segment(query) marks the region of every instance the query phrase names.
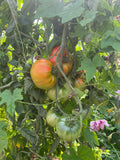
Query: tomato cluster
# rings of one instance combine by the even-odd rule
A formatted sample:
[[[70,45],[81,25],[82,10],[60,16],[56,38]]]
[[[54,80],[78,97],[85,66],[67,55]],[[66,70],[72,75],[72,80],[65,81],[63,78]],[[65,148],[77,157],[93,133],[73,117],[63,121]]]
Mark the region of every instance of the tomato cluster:
[[[55,101],[57,96],[57,101],[63,105],[64,102],[64,105],[66,101],[70,101],[71,90],[68,84],[66,83],[61,84],[63,85],[57,84],[59,85],[55,86],[56,82],[56,76],[52,73],[53,69],[59,73],[59,76],[62,80],[63,78],[57,67],[57,64],[56,59],[58,54],[60,54],[59,59],[59,64],[61,67],[63,71],[66,76],[69,76],[70,81],[72,84],[74,88],[79,88],[77,89],[83,90],[86,88],[85,77],[85,72],[81,71],[77,73],[76,74],[75,78],[71,79],[73,78],[69,74],[72,69],[73,63],[72,59],[72,55],[68,52],[66,48],[64,49],[63,53],[61,53],[60,52],[60,46],[56,46],[58,47],[53,48],[52,52],[49,57],[49,59],[40,58],[34,63],[33,64],[30,71],[31,77],[35,86],[41,89],[46,90],[45,93],[47,96],[48,100]],[[62,113],[57,109],[59,108],[51,107],[53,108],[49,109],[46,115],[46,120],[47,124],[54,128],[55,128],[56,132],[60,138],[64,140],[69,142],[73,141],[79,137],[81,132],[81,128],[82,128],[79,117],[77,119],[75,114],[71,114],[61,115],[58,113]],[[88,117],[88,110],[83,110],[83,119],[87,117]],[[71,109],[72,113],[73,109]]]
[[[67,74],[71,71],[72,67],[72,63],[71,54],[67,52],[66,47],[63,52],[64,53],[60,53],[59,60],[59,65],[62,60],[62,68],[65,74],[65,75],[69,75]],[[55,46],[57,47],[53,48],[52,53],[50,55],[49,59],[55,67],[57,64],[56,59],[58,55],[58,54],[60,51],[60,46]]]
[[[55,108],[51,108],[47,113],[46,118],[47,123],[52,127],[56,128],[56,132],[60,138],[64,140],[64,141],[71,142],[78,138],[79,136],[80,138],[81,129],[82,127],[80,126],[80,122],[79,120],[75,120],[75,117],[67,116],[59,115],[58,113],[60,112],[56,112],[56,109]]]
[[[30,71],[31,77],[34,83],[38,88],[43,89],[49,89],[55,86],[56,82],[56,78],[55,75],[52,74],[52,69],[56,67],[56,58],[58,54],[60,51],[60,46],[58,46],[53,49],[51,54],[50,55],[49,59],[42,59],[44,58],[39,59],[34,63],[33,64]],[[63,53],[60,54],[59,63],[60,65],[62,60],[62,68],[66,76],[71,71],[72,67],[72,61],[71,54],[67,52],[66,48],[65,48]]]

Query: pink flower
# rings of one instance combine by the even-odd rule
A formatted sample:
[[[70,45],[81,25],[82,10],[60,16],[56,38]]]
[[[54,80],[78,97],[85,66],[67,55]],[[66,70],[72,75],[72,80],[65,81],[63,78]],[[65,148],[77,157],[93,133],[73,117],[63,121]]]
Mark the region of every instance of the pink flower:
[[[101,129],[104,130],[104,126],[105,126],[109,127],[109,125],[107,121],[103,119],[102,120],[92,121],[90,123],[90,130],[91,132],[98,131]]]
[[[120,90],[117,90],[116,93],[120,94]]]
[[[120,91],[120,90],[117,90],[116,93],[118,93],[120,95]],[[120,100],[120,96],[119,96],[118,95],[118,100]]]

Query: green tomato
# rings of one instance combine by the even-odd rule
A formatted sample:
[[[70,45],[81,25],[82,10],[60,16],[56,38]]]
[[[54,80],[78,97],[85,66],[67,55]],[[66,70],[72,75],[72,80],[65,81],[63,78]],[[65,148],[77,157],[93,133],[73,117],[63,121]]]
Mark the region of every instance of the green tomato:
[[[70,142],[74,141],[75,140],[79,137],[80,137],[81,130],[80,121],[78,120],[71,120],[71,118],[66,116],[67,117],[64,117],[60,118],[60,119],[57,124],[56,127],[56,131],[59,137],[65,141]]]
[[[57,124],[60,117],[60,116],[56,110],[55,112],[55,108],[51,108],[47,113],[46,118],[47,124],[51,126],[52,127],[56,127],[56,123]]]
[[[58,101],[64,101],[68,100],[68,97],[70,94],[71,93],[70,88],[66,88],[66,84],[63,88],[57,87],[57,97]],[[56,88],[54,87],[50,89],[47,91],[47,94],[48,98],[54,101],[56,100]]]

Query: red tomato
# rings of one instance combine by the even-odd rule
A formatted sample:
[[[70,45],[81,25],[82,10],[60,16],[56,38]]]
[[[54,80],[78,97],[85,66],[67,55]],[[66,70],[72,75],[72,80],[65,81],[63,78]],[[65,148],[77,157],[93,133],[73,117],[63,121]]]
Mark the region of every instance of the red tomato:
[[[49,60],[45,59],[40,59],[36,61],[32,66],[30,71],[31,77],[34,83],[38,88],[43,89],[47,89],[51,88],[56,84],[56,80],[55,76],[51,74],[52,68],[52,64]]]
[[[62,61],[62,66],[63,70],[66,75],[71,71],[72,67],[72,61],[69,53],[67,53],[66,47],[64,50],[63,57],[62,56],[63,60],[64,61],[65,58],[68,58],[69,61],[67,62],[63,62]],[[60,46],[58,46],[53,49],[51,55],[49,56],[53,58],[50,58],[50,60],[55,67],[56,65],[56,58],[58,54],[60,51]],[[59,63],[61,60],[61,58],[62,52],[59,58]]]

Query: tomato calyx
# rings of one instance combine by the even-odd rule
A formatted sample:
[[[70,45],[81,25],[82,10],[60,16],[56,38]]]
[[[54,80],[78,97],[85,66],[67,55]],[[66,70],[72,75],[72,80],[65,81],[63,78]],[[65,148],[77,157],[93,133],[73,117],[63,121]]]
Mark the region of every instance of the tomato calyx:
[[[79,137],[80,137],[81,130],[82,128],[80,124],[80,121],[78,120],[73,120],[74,118],[74,116],[72,120],[72,117],[64,116],[62,117],[61,117],[56,126],[56,131],[59,137],[65,141],[70,142],[71,142],[78,138]]]

